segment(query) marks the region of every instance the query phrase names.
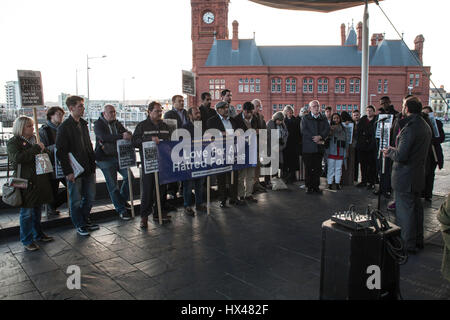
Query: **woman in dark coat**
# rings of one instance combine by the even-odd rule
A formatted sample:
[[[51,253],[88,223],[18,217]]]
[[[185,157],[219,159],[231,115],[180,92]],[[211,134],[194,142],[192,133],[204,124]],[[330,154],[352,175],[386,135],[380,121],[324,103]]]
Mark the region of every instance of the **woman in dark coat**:
[[[350,114],[345,111],[341,112],[342,123],[347,125],[351,123],[353,124],[353,130],[352,143],[347,146],[347,157],[344,161],[342,176],[342,184],[345,186],[353,186],[354,182],[355,166],[355,157],[356,135],[355,124]]]
[[[300,122],[298,118],[294,116],[294,109],[290,106],[286,106],[283,111],[285,117],[284,122],[288,131],[288,136],[287,140],[286,147],[283,151],[284,164],[283,169],[283,177],[287,183],[293,183],[296,179],[296,171],[299,170],[300,143],[301,139],[300,134]]]
[[[50,181],[50,174],[36,175],[36,167],[35,156],[43,152],[49,152],[41,142],[36,142],[36,138],[34,135],[34,124],[32,119],[25,116],[21,116],[14,122],[13,129],[13,137],[8,141],[7,148],[9,160],[17,174],[18,165],[21,166],[20,178],[29,180],[27,189],[21,189],[22,203],[20,210],[20,239],[27,250],[32,251],[39,249],[39,247],[35,241],[41,241],[46,242],[54,240],[41,230],[41,204],[50,203],[53,199]]]

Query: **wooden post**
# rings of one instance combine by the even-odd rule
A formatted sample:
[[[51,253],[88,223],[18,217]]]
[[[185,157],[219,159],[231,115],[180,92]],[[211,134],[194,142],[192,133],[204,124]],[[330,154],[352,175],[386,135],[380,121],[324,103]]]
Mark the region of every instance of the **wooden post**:
[[[133,181],[132,177],[133,173],[132,174],[131,168],[127,168],[128,176],[129,190],[129,194],[130,198],[131,208],[132,218],[136,217],[135,216],[134,203],[133,190],[133,186],[132,181]]]
[[[211,214],[210,213],[210,176],[207,176],[207,215]]]
[[[155,185],[156,191],[157,205],[159,221],[160,225],[162,225],[162,218],[161,207],[160,194],[159,181],[158,172],[155,172],[154,174],[155,178],[155,182],[156,186]]]

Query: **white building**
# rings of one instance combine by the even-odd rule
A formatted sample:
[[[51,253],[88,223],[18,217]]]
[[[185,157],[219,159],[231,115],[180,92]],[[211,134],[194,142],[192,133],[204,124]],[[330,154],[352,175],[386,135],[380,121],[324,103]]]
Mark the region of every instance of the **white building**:
[[[447,106],[445,102],[446,100],[447,93],[444,88],[445,87],[441,85],[439,89],[430,88],[430,102],[429,104],[432,108],[437,117],[443,117],[446,112],[447,112]]]
[[[17,81],[8,81],[5,86],[6,94],[6,105],[8,109],[19,109],[21,106],[21,102],[19,86],[19,82]]]

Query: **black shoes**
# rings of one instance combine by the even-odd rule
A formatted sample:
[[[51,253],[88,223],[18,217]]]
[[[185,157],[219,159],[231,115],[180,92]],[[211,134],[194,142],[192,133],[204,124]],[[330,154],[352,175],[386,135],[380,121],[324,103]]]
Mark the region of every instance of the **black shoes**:
[[[315,191],[311,188],[307,188],[307,189],[306,193],[309,194],[313,194],[314,192]]]
[[[230,208],[226,205],[226,201],[221,201],[219,206],[221,207],[219,208]]]
[[[336,184],[336,190],[341,190],[342,188],[343,187],[339,184]]]
[[[333,185],[332,184],[328,184],[328,185],[327,189],[332,190],[333,190]]]
[[[198,205],[200,206],[196,206],[196,211],[201,212],[207,212],[207,207],[204,205]]]
[[[188,207],[185,207],[184,209],[184,213],[189,216],[194,217],[195,215],[195,213],[192,208]]]
[[[313,193],[322,194],[323,194],[323,192],[320,188],[316,188],[312,190],[315,192]]]
[[[252,196],[249,196],[245,198],[246,201],[250,201],[251,202],[256,203],[259,201]]]
[[[130,220],[131,218],[131,214],[126,211],[124,212],[119,214],[120,218],[125,221]]]
[[[357,184],[356,187],[360,188],[365,187],[368,185],[364,182],[361,182]]]

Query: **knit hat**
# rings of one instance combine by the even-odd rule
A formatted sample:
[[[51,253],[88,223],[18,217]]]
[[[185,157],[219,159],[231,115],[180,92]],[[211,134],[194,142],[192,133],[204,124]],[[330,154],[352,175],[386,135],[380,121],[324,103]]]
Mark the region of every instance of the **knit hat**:
[[[284,116],[282,111],[280,111],[276,112],[274,115],[273,113],[272,120],[274,121],[278,120],[282,121],[284,120]]]
[[[223,101],[218,102],[215,106],[215,108],[216,110],[220,108],[224,108],[228,103]]]

